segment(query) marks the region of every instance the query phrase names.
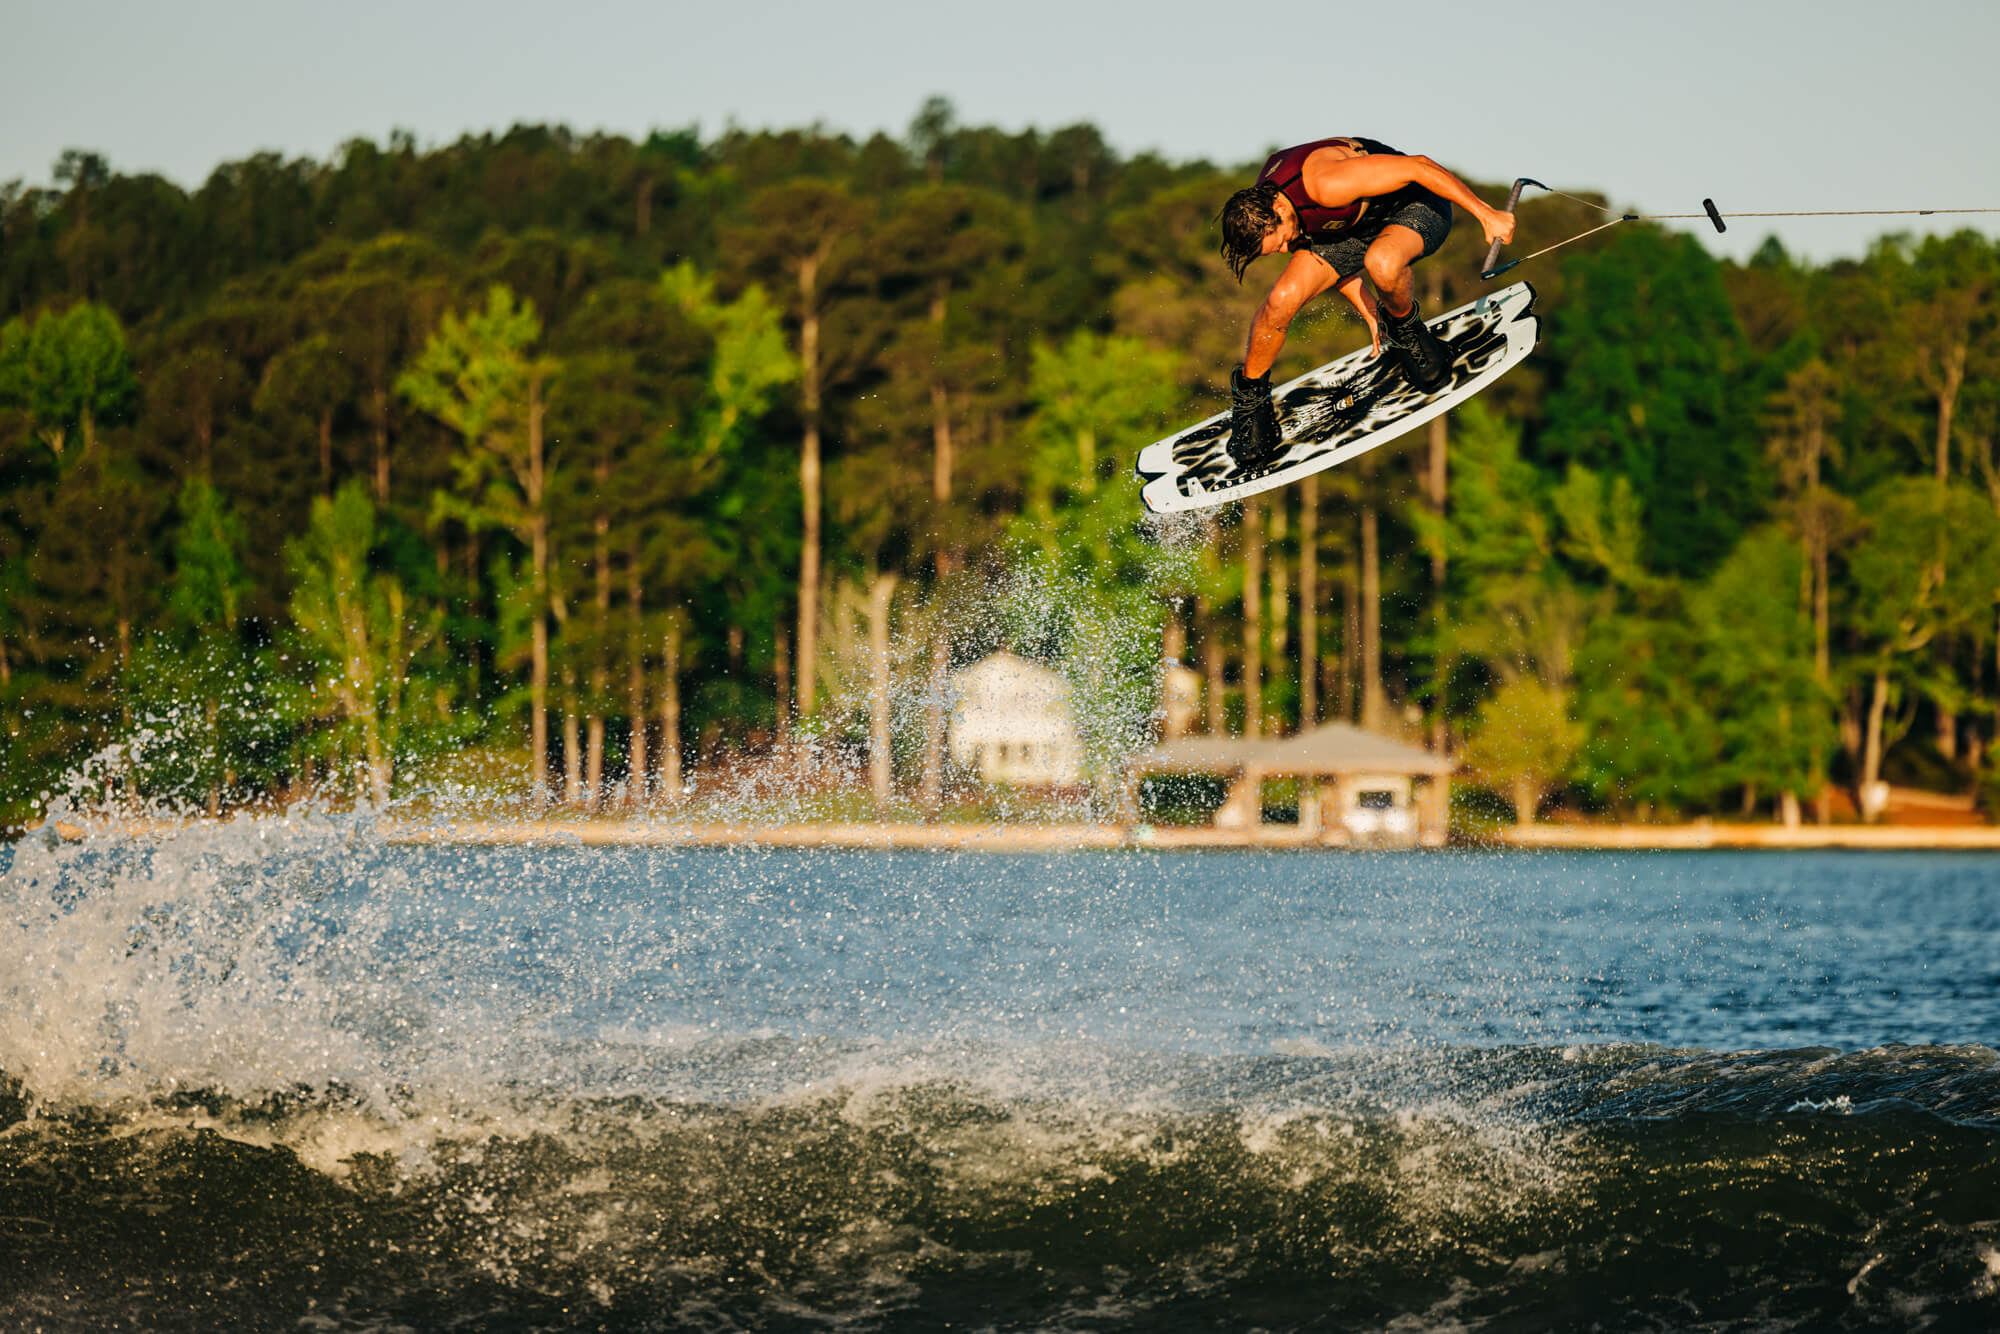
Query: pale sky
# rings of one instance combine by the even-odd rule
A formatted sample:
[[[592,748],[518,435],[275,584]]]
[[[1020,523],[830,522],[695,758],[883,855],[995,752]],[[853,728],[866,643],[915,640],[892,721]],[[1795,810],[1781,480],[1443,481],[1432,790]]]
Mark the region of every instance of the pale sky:
[[[650,128],[799,127],[901,134],[925,96],[950,97],[962,123],[1050,129],[1090,120],[1118,150],[1245,164],[1272,147],[1343,132],[1371,135],[1489,182],[1527,174],[1562,188],[1598,188],[1647,212],[1698,212],[1704,195],[1728,211],[1999,207],[2000,0],[1714,0],[1353,3],[1349,0],[1119,4],[1082,0],[841,0],[809,4],[612,0],[300,4],[283,0],[0,0],[0,179],[44,183],[63,148],[97,149],[122,171],[153,170],[193,187],[219,163],[266,149],[327,159],[343,140],[409,128],[425,146],[526,121],[643,136]],[[1742,256],[1774,229],[1794,251],[1818,259],[1857,254],[1885,229],[2000,228],[1997,214],[1968,219],[1826,218],[1734,223],[1725,238],[1699,225],[1712,250]]]

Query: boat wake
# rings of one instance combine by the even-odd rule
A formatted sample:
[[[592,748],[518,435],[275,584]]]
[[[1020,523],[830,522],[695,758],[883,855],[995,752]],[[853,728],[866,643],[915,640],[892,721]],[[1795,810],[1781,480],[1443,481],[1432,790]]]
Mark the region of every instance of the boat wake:
[[[2000,1058],[1978,1044],[1723,1051],[1629,1043],[1258,1040],[1230,1053],[1044,1030],[1034,1011],[938,1007],[931,1025],[859,1027],[841,999],[873,972],[774,990],[767,1024],[725,1022],[715,1009],[745,977],[809,975],[841,954],[784,956],[769,940],[723,956],[699,923],[725,903],[807,914],[800,863],[749,863],[661,909],[661,890],[606,896],[584,928],[558,930],[575,884],[527,892],[530,853],[400,856],[357,822],[311,816],[229,824],[164,838],[26,839],[0,862],[0,1329],[625,1330],[1876,1329],[1991,1330],[2000,1317]],[[707,967],[718,981],[676,992],[674,979]],[[661,883],[697,864],[667,859],[652,866]]]
[[[400,1090],[388,1106],[335,1086],[243,1099],[210,1088],[105,1104],[45,1103],[15,1080],[0,1103],[0,1236],[6,1239],[0,1327],[50,1329],[272,1327],[463,1329],[886,1328],[1439,1328],[1990,1328],[2000,1275],[2000,1062],[1985,1048],[1721,1054],[1525,1049],[1186,1062],[1140,1106],[1007,1094],[931,1073],[900,1080],[889,1052],[871,1078],[745,1102],[569,1097],[527,1089],[470,1103],[444,1090]],[[769,1059],[784,1044],[762,1038],[724,1062]]]

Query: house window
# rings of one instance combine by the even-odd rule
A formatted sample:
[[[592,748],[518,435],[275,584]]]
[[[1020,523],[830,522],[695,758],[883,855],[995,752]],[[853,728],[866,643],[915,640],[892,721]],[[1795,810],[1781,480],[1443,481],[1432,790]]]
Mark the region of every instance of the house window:
[[[1356,798],[1356,806],[1361,809],[1378,810],[1391,809],[1396,805],[1394,792],[1380,790],[1360,791]]]

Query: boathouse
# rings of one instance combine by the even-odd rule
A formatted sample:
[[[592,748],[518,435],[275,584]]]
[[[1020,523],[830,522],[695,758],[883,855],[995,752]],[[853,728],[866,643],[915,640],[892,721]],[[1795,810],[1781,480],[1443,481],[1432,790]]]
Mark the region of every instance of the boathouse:
[[[1216,830],[1242,832],[1248,839],[1384,846],[1442,846],[1447,834],[1451,762],[1424,749],[1342,723],[1328,723],[1288,737],[1260,739],[1206,735],[1169,740],[1135,758],[1129,770],[1129,790],[1135,806],[1138,785],[1150,774],[1211,774],[1227,783],[1227,794],[1213,817]],[[1265,793],[1272,780],[1292,779],[1297,796],[1295,826],[1274,826],[1267,823]]]

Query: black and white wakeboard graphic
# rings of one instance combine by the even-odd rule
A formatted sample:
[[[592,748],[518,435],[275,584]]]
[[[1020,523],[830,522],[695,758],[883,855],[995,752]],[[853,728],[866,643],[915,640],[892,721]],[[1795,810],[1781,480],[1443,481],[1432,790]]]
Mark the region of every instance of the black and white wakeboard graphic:
[[[1427,394],[1406,381],[1391,348],[1372,360],[1366,346],[1276,388],[1273,397],[1285,451],[1262,467],[1239,471],[1227,453],[1231,418],[1226,411],[1141,450],[1136,466],[1146,507],[1157,514],[1207,507],[1271,490],[1357,457],[1472,398],[1524,358],[1536,343],[1540,322],[1532,313],[1534,288],[1523,281],[1426,322],[1452,353],[1452,376]]]

